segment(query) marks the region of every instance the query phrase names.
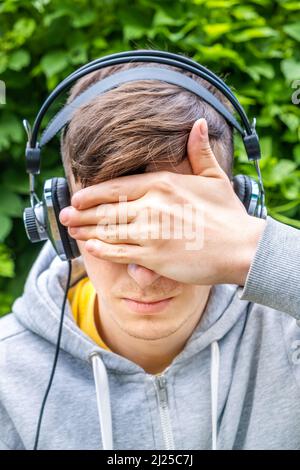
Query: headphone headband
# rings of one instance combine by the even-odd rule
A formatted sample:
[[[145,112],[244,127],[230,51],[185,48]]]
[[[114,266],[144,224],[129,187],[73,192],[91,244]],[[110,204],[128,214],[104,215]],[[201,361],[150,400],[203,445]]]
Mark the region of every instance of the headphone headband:
[[[259,140],[255,130],[255,119],[251,125],[243,108],[226,84],[212,72],[191,59],[183,57],[177,54],[161,51],[127,51],[127,52],[111,54],[95,60],[81,67],[64,79],[50,94],[41,107],[35,120],[31,131],[27,122],[23,122],[28,134],[28,142],[26,148],[26,154],[27,172],[32,175],[39,174],[40,170],[41,148],[37,140],[40,127],[43,119],[47,111],[58,96],[80,78],[94,71],[110,66],[130,62],[154,62],[169,65],[189,71],[206,80],[223,93],[231,103],[240,116],[244,129],[240,126],[232,115],[212,94],[208,95],[208,90],[205,92],[206,100],[225,117],[223,111],[225,109],[226,119],[242,134],[247,156],[250,161],[257,161],[261,158]],[[182,87],[184,82],[183,77],[190,78],[181,74],[178,85]],[[42,144],[44,144],[52,138],[47,135],[43,136]],[[205,100],[203,90],[200,91],[200,84],[197,83],[199,95]],[[134,72],[134,68],[128,70],[128,75],[133,77]],[[165,77],[167,72],[172,72],[164,68]],[[221,111],[221,105],[225,108]]]
[[[244,131],[240,125],[224,105],[210,92],[203,86],[184,74],[167,69],[156,67],[139,67],[115,73],[95,83],[79,95],[70,103],[66,105],[56,114],[47,127],[42,135],[39,146],[42,147],[47,143],[72,119],[73,115],[78,108],[89,102],[95,97],[121,84],[132,81],[147,80],[156,80],[163,81],[180,86],[195,94],[207,102],[212,106],[233,126],[244,136]]]

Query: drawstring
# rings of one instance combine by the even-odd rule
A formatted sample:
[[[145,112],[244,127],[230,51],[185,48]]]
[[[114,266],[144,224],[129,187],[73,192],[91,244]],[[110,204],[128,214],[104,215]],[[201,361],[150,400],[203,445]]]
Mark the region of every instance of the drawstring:
[[[92,352],[89,356],[92,362],[94,380],[95,382],[97,404],[103,448],[103,450],[113,450],[112,424],[110,398],[109,385],[107,373],[106,368],[98,352]]]
[[[100,429],[102,438],[103,450],[113,450],[112,425],[110,399],[109,385],[107,372],[99,353],[94,352],[89,356],[92,362],[95,385],[96,389],[97,405],[100,423]],[[218,399],[219,377],[219,357],[220,355],[218,342],[214,341],[211,345],[211,408],[212,430],[212,450],[217,450],[217,417]]]
[[[212,450],[217,450],[217,417],[218,399],[219,377],[219,360],[220,354],[218,342],[215,341],[211,343],[211,408],[212,430]]]

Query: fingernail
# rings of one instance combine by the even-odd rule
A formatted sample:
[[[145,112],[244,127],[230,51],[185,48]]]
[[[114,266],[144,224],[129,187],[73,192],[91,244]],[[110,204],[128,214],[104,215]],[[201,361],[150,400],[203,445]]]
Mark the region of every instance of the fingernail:
[[[208,136],[207,135],[207,123],[205,119],[201,119],[200,122],[199,127],[201,136],[204,137]]]
[[[59,218],[62,223],[68,223],[69,219],[70,219],[71,209],[70,207],[66,207],[60,211]]]

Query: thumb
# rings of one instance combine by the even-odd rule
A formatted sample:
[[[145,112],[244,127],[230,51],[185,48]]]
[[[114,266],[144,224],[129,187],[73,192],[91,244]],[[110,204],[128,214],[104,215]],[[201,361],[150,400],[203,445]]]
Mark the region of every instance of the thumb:
[[[187,155],[194,174],[203,176],[220,178],[224,178],[225,174],[223,170],[220,166],[210,146],[208,135],[208,129],[206,120],[203,118],[199,118],[194,124],[190,133],[187,145]]]

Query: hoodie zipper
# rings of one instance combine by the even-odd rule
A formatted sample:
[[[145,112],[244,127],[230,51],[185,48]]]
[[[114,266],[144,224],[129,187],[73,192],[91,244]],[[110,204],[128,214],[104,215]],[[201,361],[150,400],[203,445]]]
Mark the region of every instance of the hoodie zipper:
[[[152,377],[157,393],[162,431],[164,441],[166,450],[175,450],[174,440],[172,430],[170,416],[169,412],[168,397],[166,383],[166,378],[162,375],[158,375],[153,377]]]

